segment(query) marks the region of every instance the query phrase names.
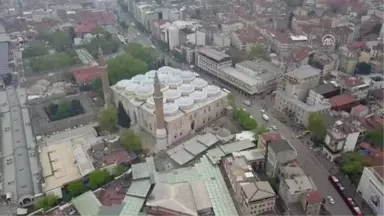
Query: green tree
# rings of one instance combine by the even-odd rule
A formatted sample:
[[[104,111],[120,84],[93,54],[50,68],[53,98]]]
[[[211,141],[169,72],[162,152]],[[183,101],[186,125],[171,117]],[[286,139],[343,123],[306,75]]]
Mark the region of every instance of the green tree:
[[[237,120],[244,129],[249,130],[253,130],[257,128],[257,123],[255,119],[251,116],[249,112],[248,112],[244,109],[236,109],[234,116],[235,120]]]
[[[45,211],[50,209],[56,205],[57,201],[57,197],[53,195],[47,195],[38,200],[36,207],[39,209],[43,209]]]
[[[311,10],[307,12],[307,16],[315,16],[316,14],[317,13],[313,10]]]
[[[256,58],[265,60],[269,61],[270,60],[269,55],[267,49],[264,45],[260,44],[259,44],[252,47],[249,56],[252,58]]]
[[[92,190],[96,189],[101,186],[107,183],[112,180],[112,176],[109,174],[107,170],[96,170],[89,174],[89,180],[88,185]]]
[[[86,188],[83,182],[83,181],[78,180],[76,181],[75,181],[69,184],[67,188],[69,194],[73,197],[75,197],[85,192],[86,190]]]
[[[102,89],[102,82],[100,78],[96,78],[93,82],[92,80],[91,87],[91,89],[97,91]]]
[[[151,47],[146,47],[140,44],[136,43],[129,43],[127,47],[127,52],[136,58],[141,60],[145,62],[148,65],[152,65],[153,63],[157,58],[156,50]]]
[[[384,128],[382,127],[378,127],[373,129],[368,130],[366,136],[364,137],[376,147],[381,148],[383,148],[384,146],[384,131],[383,133]]]
[[[117,124],[122,127],[125,128],[130,128],[131,124],[131,120],[129,116],[126,112],[121,102],[118,103],[117,116]]]
[[[68,100],[65,98],[61,98],[58,104],[57,118],[58,117],[60,119],[66,118],[66,117],[70,116],[70,104]]]
[[[347,152],[342,155],[342,157],[341,168],[343,172],[347,174],[351,181],[356,185],[357,185],[361,176],[364,167],[366,166],[370,166],[371,162],[369,158],[365,156],[360,152]]]
[[[104,55],[115,53],[118,51],[121,43],[115,38],[112,37],[109,32],[107,32],[103,30],[103,32],[99,34],[95,37],[88,43],[82,46],[96,59],[98,58],[98,48],[101,47]]]
[[[26,58],[31,58],[48,55],[48,49],[44,44],[36,43],[38,44],[33,44],[28,47],[24,49],[23,54],[23,58],[28,59]]]
[[[268,127],[263,124],[260,125],[259,124],[255,130],[255,139],[258,139],[258,136],[265,133],[269,131]]]
[[[119,81],[123,79],[129,79],[136,75],[141,74],[147,72],[147,64],[143,61],[132,56],[132,55],[128,54],[124,54],[119,56],[115,58],[109,59],[107,62],[108,72],[110,83],[112,85]]]
[[[320,114],[322,113],[310,113],[310,114],[308,118],[308,130],[310,130],[313,137],[321,138],[325,136],[326,132],[326,124],[322,115]]]
[[[128,169],[129,168],[125,166],[118,164],[120,165],[118,165],[114,168],[114,172],[113,170],[115,176],[119,176],[125,173]]]
[[[44,56],[31,59],[30,62],[31,69],[35,72],[41,72],[48,71],[54,69],[59,69],[70,66],[80,63],[80,61],[75,53],[71,52],[72,53],[60,52],[62,53],[57,53],[53,55]]]
[[[102,129],[108,131],[112,133],[117,131],[118,130],[117,123],[117,118],[116,109],[113,107],[109,107],[111,108],[104,108],[100,111],[99,118],[99,124]]]
[[[66,52],[72,50],[73,50],[72,38],[71,37],[70,33],[65,31],[58,31],[50,32],[44,31],[46,32],[40,32],[37,36],[36,38],[39,40],[47,41],[49,45],[50,46],[56,50],[58,52]]]
[[[141,142],[141,138],[132,130],[131,129],[127,129],[121,133],[120,137],[120,141],[121,143],[127,151],[132,152],[138,152],[142,150]]]

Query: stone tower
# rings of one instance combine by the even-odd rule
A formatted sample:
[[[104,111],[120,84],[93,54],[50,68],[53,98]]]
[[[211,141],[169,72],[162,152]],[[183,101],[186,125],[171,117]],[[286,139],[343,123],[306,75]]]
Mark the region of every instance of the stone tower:
[[[111,100],[110,88],[109,83],[108,73],[107,68],[101,47],[99,45],[98,51],[98,55],[99,67],[101,72],[100,77],[101,75],[102,87],[102,88],[104,96],[105,106],[106,108],[110,106]]]
[[[159,151],[165,149],[166,149],[167,145],[168,145],[167,140],[167,133],[165,127],[164,115],[163,98],[163,93],[161,92],[161,88],[160,83],[157,72],[156,73],[154,79],[154,92],[153,96],[155,105],[156,123],[156,149]]]

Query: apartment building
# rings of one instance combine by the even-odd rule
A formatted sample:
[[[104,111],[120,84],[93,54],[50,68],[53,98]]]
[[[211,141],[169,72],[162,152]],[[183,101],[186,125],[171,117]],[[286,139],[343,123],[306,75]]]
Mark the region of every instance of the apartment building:
[[[252,167],[261,167],[264,162],[264,150],[260,149],[256,149],[248,151],[238,152],[230,156],[224,158],[221,162],[233,191],[235,198],[237,201],[242,215],[259,215],[264,213],[273,211],[276,199],[276,195],[268,181],[260,181],[257,176]]]
[[[340,87],[328,82],[327,82],[320,85],[313,89],[311,89],[309,90],[309,94],[306,100],[306,103],[309,105],[313,105],[318,104],[325,100],[329,99],[335,96],[340,94]]]
[[[214,45],[222,48],[226,47],[230,47],[231,43],[231,39],[230,34],[222,32],[215,32],[213,36],[213,43]]]
[[[384,166],[375,166],[373,167],[365,167],[361,176],[359,184],[357,188],[357,193],[361,194],[363,198],[368,204],[376,215],[384,215],[384,209],[382,208],[384,204]]]
[[[241,29],[234,32],[232,32],[231,39],[231,44],[238,49],[243,51],[250,52],[252,48],[256,45],[261,44],[268,44],[266,39],[262,36],[260,32],[253,28],[249,27],[247,28]]]
[[[245,27],[243,23],[239,21],[229,21],[221,24],[221,28],[223,32],[229,34],[227,33],[231,33],[233,32],[244,28]]]
[[[286,115],[294,121],[299,124],[306,126],[308,125],[308,118],[311,113],[323,113],[331,111],[331,104],[327,100],[323,100],[310,98],[308,104],[304,102],[308,98],[310,90],[316,88],[320,81],[320,71],[308,65],[303,65],[291,72],[284,74],[283,79],[281,85],[282,89],[277,90],[275,95],[274,108],[285,115]]]
[[[279,194],[287,205],[296,203],[300,203],[306,215],[311,215],[315,216],[319,215],[321,206],[322,199],[322,195],[317,189],[311,177],[306,175],[297,162],[292,162],[280,167],[280,171],[279,176],[280,180],[279,189]]]
[[[340,73],[338,77],[338,82],[340,85],[342,94],[349,95],[355,97],[356,100],[361,100],[367,98],[370,85],[365,82],[364,79],[360,78],[361,77],[356,77],[345,74]]]
[[[348,119],[344,119],[336,121],[332,127],[327,130],[325,138],[325,144],[323,147],[323,152],[332,163],[337,157],[341,156],[342,153],[350,151],[354,151],[358,142],[362,140],[365,135],[366,129],[361,122],[357,120],[352,117]]]
[[[230,56],[222,52],[213,49],[207,48],[200,48],[196,53],[197,57],[196,66],[202,70],[217,76],[217,73],[219,73],[219,69],[227,67],[230,67],[232,63]]]

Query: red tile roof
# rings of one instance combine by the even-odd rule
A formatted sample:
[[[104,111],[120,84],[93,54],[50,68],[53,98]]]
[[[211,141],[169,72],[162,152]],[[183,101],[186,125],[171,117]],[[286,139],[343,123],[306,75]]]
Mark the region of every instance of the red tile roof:
[[[353,96],[345,95],[336,95],[338,96],[333,96],[335,97],[330,98],[330,102],[333,108],[334,107],[339,107],[349,104],[354,103],[356,101],[354,97]]]
[[[90,23],[86,23],[76,26],[75,31],[77,33],[88,33],[92,31],[93,29],[97,27],[97,25]]]
[[[101,71],[99,67],[97,66],[84,66],[86,67],[81,67],[72,69],[72,73],[76,81],[76,82],[81,83],[87,82],[91,82],[100,76]]]
[[[311,204],[316,203],[322,202],[323,197],[322,196],[320,192],[318,191],[311,191],[307,193],[307,202]]]
[[[168,22],[166,20],[156,19],[158,20],[153,20],[153,23],[155,23],[160,26],[165,24],[166,23]]]
[[[276,140],[281,140],[282,138],[280,134],[281,133],[273,132],[267,132],[263,134],[262,133],[261,138],[262,138],[264,142]]]
[[[345,75],[340,77],[342,78],[342,81],[345,87],[347,87],[351,88],[365,84],[365,82],[363,80],[356,77]]]
[[[368,107],[360,104],[358,105],[353,107],[352,110],[357,111],[355,112],[360,112],[364,111],[368,109]]]
[[[113,12],[93,11],[85,11],[80,13],[80,17],[81,23],[91,23],[97,25],[111,25],[116,23],[117,21],[117,19],[114,13]]]
[[[265,42],[265,38],[262,36],[260,32],[253,28],[247,28],[243,29],[236,31],[236,33],[243,44],[250,44],[263,43]]]

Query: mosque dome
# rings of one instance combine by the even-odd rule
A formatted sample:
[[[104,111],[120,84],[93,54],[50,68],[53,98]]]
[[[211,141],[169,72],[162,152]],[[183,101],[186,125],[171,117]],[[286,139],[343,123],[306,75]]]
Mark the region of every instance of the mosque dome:
[[[193,72],[189,71],[182,71],[181,74],[182,75],[180,75],[184,82],[190,82],[196,78],[195,74]]]
[[[206,86],[204,89],[203,87],[203,91],[207,93],[208,96],[218,96],[216,95],[220,94],[221,90],[220,88],[214,85],[210,85]]]
[[[164,92],[164,96],[167,100],[168,101],[174,101],[180,97],[181,97],[181,92],[179,90],[175,89],[169,89],[165,91]]]
[[[160,74],[158,75],[160,82],[165,83],[168,78],[168,75],[166,74]]]
[[[196,90],[201,90],[208,85],[207,81],[204,80],[200,78],[196,78],[198,79],[195,79],[190,83],[194,85]]]
[[[136,88],[135,93],[136,99],[143,101],[147,99],[149,97],[153,95],[154,91],[153,86],[149,85],[140,85]]]
[[[150,70],[152,71],[148,71],[145,75],[149,78],[154,78],[156,73],[156,70]]]
[[[173,103],[165,103],[163,109],[164,107],[164,115],[166,116],[170,116],[176,114],[178,112],[179,106],[177,104]]]
[[[195,91],[191,93],[190,96],[194,101],[195,102],[199,102],[205,100],[207,97],[207,93],[202,91]]]
[[[144,80],[141,82],[141,85],[153,85],[154,83],[154,79],[148,78]]]
[[[132,81],[136,83],[140,83],[148,78],[144,75],[140,74],[135,76],[132,78]]]
[[[136,83],[132,83],[128,85],[125,87],[124,95],[125,94],[127,96],[134,95],[135,93],[136,88],[140,85]]]
[[[191,84],[183,84],[179,86],[178,89],[181,93],[181,95],[186,96],[187,96],[195,90],[195,86]]]
[[[178,99],[177,98],[176,103],[179,105],[180,109],[188,109],[192,107],[194,103],[194,100],[190,97],[182,97]]]
[[[120,90],[124,90],[127,86],[133,83],[131,80],[124,79],[119,81],[115,84],[116,89]]]
[[[165,82],[165,83],[169,85],[169,88],[176,88],[183,83],[183,80],[178,76],[168,76],[168,77]]]
[[[152,108],[150,109],[155,109],[155,105],[154,98],[152,97],[150,97],[146,99],[146,103],[147,107]],[[164,105],[166,103],[166,99],[164,98],[163,97],[163,101]]]

